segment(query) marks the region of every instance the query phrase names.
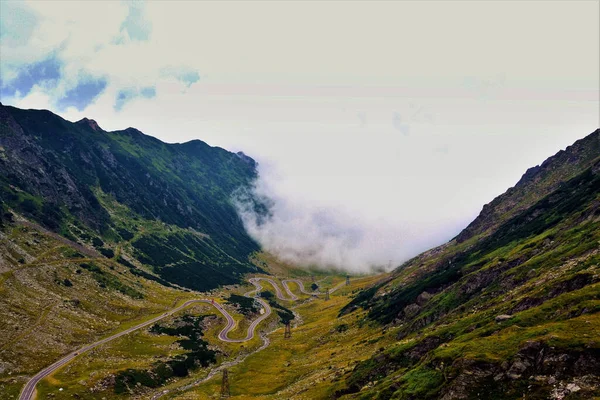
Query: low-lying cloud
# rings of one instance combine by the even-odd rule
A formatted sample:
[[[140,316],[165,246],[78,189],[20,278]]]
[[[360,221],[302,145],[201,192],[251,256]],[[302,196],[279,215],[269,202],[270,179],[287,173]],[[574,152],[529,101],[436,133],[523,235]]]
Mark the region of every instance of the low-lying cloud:
[[[372,266],[396,265],[421,251],[452,238],[476,216],[482,206],[516,182],[527,169],[598,127],[598,4],[591,2],[552,2],[532,32],[530,21],[539,14],[539,6],[507,2],[482,9],[472,2],[439,5],[435,14],[426,3],[411,2],[351,3],[340,20],[337,3],[238,3],[233,14],[229,2],[22,2],[0,1],[0,102],[20,107],[49,109],[72,121],[93,117],[106,131],[132,127],[170,143],[198,139],[234,151],[243,151],[260,162],[260,176],[252,195],[270,199],[269,213],[261,216],[240,202],[240,211],[249,232],[270,252],[298,264],[366,271]],[[505,30],[505,20],[511,19],[511,30]],[[432,25],[445,35],[442,41]]]
[[[260,243],[263,249],[273,254],[282,260],[301,266],[328,269],[340,269],[355,273],[371,272],[375,269],[394,267],[415,254],[442,240],[439,234],[440,227],[429,236],[415,234],[415,225],[409,222],[395,223],[396,218],[385,219],[354,210],[346,209],[343,205],[333,206],[317,200],[308,201],[285,189],[279,182],[280,178],[273,168],[261,166],[259,178],[251,189],[238,191],[234,196],[234,202],[249,234]]]

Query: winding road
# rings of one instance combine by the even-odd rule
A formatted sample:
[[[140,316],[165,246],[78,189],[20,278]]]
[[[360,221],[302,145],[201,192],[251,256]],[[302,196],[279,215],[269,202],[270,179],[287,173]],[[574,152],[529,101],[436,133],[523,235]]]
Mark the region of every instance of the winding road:
[[[244,295],[253,298],[265,308],[265,312],[252,322],[248,328],[246,337],[241,339],[232,339],[228,338],[228,333],[236,327],[236,323],[234,319],[220,304],[209,299],[197,299],[189,300],[177,307],[156,317],[118,333],[83,347],[77,350],[72,352],[39,372],[30,379],[23,388],[18,400],[31,400],[35,399],[35,390],[37,383],[59,369],[79,355],[89,351],[96,347],[123,336],[161,320],[195,303],[204,303],[209,304],[216,308],[227,320],[227,324],[220,332],[218,336],[220,340],[225,342],[236,343],[248,341],[254,338],[256,329],[260,323],[271,315],[272,311],[268,303],[258,297],[260,292],[263,288],[259,281],[265,281],[272,285],[276,293],[278,299],[286,301],[293,301],[298,300],[298,296],[294,295],[288,285],[289,281],[297,284],[301,292],[308,295],[316,296],[325,293],[317,292],[309,292],[305,290],[303,282],[297,279],[292,279],[282,280],[282,284],[289,298],[285,297],[276,282],[272,278],[257,277],[248,279],[256,288]],[[332,293],[346,284],[343,281],[328,292]]]

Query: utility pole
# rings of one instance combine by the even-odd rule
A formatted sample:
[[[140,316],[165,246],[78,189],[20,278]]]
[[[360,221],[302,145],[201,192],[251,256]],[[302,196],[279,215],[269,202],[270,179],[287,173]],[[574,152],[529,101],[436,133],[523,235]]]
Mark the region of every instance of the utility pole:
[[[325,299],[326,301],[330,299],[329,292],[329,288],[327,288],[325,294]]]
[[[346,284],[347,286],[350,285],[350,277],[348,274],[346,277]]]
[[[228,376],[228,371],[227,369],[223,369],[223,376],[221,390],[221,398],[231,397],[230,391],[230,388]]]
[[[284,338],[291,338],[291,328],[289,320],[285,325]]]

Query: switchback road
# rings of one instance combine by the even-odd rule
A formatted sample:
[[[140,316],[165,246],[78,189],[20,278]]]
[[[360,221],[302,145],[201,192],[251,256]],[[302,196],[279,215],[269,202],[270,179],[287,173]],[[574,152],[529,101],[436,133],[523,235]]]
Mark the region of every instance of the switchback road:
[[[20,395],[19,400],[33,400],[35,397],[35,388],[38,382],[59,369],[79,355],[89,351],[96,347],[128,334],[132,332],[157,322],[195,303],[204,303],[209,304],[216,308],[227,320],[227,324],[221,331],[218,336],[221,341],[233,343],[249,341],[254,338],[257,326],[264,320],[269,317],[272,312],[271,308],[268,303],[258,297],[262,287],[259,281],[263,280],[269,282],[273,287],[276,293],[277,298],[281,300],[292,301],[298,300],[298,297],[292,293],[287,283],[292,282],[296,283],[303,294],[313,295],[324,294],[319,292],[307,292],[304,287],[302,281],[295,279],[283,280],[282,283],[290,298],[286,298],[275,281],[269,278],[250,278],[249,282],[255,286],[254,290],[245,294],[248,297],[252,297],[261,304],[266,311],[252,322],[248,328],[246,337],[242,339],[228,339],[228,333],[236,327],[236,323],[234,319],[220,304],[209,299],[196,299],[187,301],[183,304],[150,320],[149,320],[91,344],[85,346],[67,355],[39,372],[28,381],[22,390]],[[329,293],[332,293],[340,287],[344,285],[343,281],[342,283],[331,289]]]

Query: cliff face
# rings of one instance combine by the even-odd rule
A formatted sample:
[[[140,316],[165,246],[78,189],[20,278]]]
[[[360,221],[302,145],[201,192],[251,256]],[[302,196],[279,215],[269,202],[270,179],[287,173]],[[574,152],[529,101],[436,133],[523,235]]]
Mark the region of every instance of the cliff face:
[[[600,395],[600,161],[599,130],[526,172],[518,184],[486,206],[479,217],[455,239],[444,245],[419,255],[395,270],[386,281],[360,293],[341,311],[344,315],[362,308],[367,310],[367,319],[382,325],[397,337],[397,344],[358,364],[345,380],[346,388],[337,392],[337,397],[387,399],[553,398],[589,398]]]
[[[256,178],[256,163],[250,158],[208,145],[198,140],[181,144],[166,144],[133,128],[107,133],[94,121],[86,118],[73,124],[48,111],[19,109],[0,105],[0,198],[5,212],[9,209],[39,223],[45,227],[77,242],[103,248],[106,255],[113,257],[117,249],[173,283],[202,290],[237,281],[239,275],[254,268],[248,261],[248,256],[259,248],[247,234],[230,201],[231,193],[241,186],[249,185]]]

